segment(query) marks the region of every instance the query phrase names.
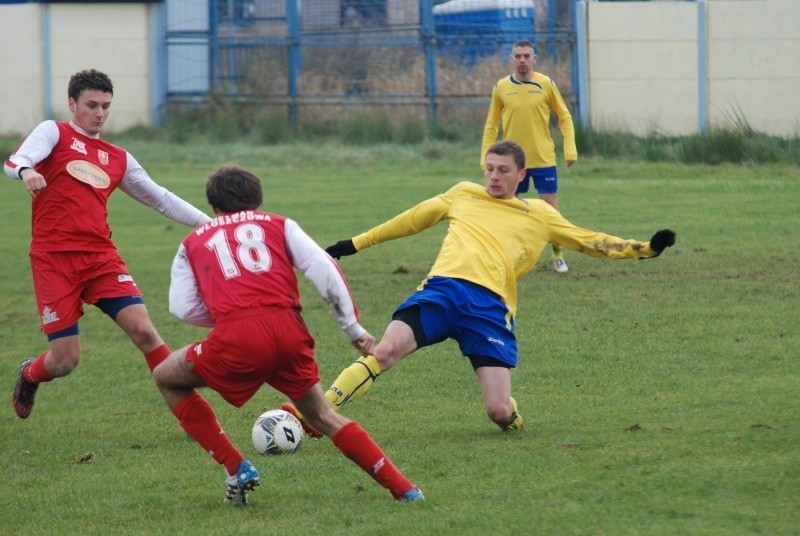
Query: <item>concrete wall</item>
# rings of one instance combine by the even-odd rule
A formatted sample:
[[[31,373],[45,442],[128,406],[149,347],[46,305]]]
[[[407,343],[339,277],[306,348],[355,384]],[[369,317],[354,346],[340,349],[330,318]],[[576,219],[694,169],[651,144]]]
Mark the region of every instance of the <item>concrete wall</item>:
[[[710,0],[706,3],[678,1],[641,2],[591,2],[587,4],[588,74],[590,120],[593,127],[622,129],[637,133],[692,134],[702,130],[703,120],[711,127],[745,119],[756,131],[779,135],[798,135],[800,129],[800,0]]]
[[[800,134],[800,0],[733,0],[710,2],[708,6],[709,66],[709,116],[712,124],[742,114],[756,131],[779,134]]]
[[[65,119],[69,117],[66,92],[70,76],[79,70],[95,68],[108,73],[115,87],[112,111],[105,129],[110,132],[122,130],[138,124],[149,125],[151,121],[151,56],[150,16],[153,4],[50,4],[26,3],[0,6],[0,109],[0,134],[25,134],[41,121],[48,118]]]
[[[41,39],[42,13],[40,6],[33,4],[12,4],[0,6],[0,84],[0,134],[27,132],[43,119],[44,88],[42,83],[43,75],[43,44]],[[62,105],[66,107],[66,96]]]

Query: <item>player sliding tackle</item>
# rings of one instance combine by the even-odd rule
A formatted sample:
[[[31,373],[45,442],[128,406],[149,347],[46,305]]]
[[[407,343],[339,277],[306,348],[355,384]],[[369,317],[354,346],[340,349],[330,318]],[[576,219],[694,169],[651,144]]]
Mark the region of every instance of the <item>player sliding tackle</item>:
[[[525,154],[517,143],[506,140],[494,144],[487,150],[484,187],[467,181],[459,183],[446,192],[422,202],[389,220],[351,239],[339,241],[325,250],[337,259],[380,243],[418,233],[448,219],[449,227],[438,255],[427,277],[412,295],[397,308],[381,340],[370,351],[340,373],[325,396],[338,409],[367,392],[378,375],[390,369],[401,359],[418,349],[452,338],[458,342],[461,352],[471,363],[481,387],[487,416],[503,430],[524,428],[524,423],[511,392],[511,369],[517,365],[517,343],[514,331],[514,319],[517,307],[517,280],[533,269],[547,245],[553,243],[595,257],[610,259],[644,259],[656,257],[675,243],[675,232],[661,229],[647,242],[625,239],[575,226],[550,205],[540,199],[520,199],[515,196],[518,183],[525,178]],[[290,403],[282,408],[297,413]],[[305,423],[307,434],[317,436]]]

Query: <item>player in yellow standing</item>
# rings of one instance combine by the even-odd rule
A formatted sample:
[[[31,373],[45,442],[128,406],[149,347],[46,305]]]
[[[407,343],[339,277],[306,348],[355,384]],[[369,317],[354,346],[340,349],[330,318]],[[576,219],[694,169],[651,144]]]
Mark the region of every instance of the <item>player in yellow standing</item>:
[[[333,257],[339,258],[387,241],[415,234],[448,219],[449,226],[438,255],[426,278],[409,298],[397,308],[379,343],[341,372],[325,395],[336,409],[362,395],[370,388],[376,377],[416,350],[451,338],[458,342],[461,353],[470,361],[482,390],[487,417],[504,430],[523,428],[523,420],[511,395],[511,369],[517,365],[517,345],[514,326],[517,306],[517,280],[533,269],[548,243],[554,243],[593,257],[609,259],[645,259],[658,256],[675,242],[675,233],[667,229],[656,232],[648,242],[626,239],[575,226],[542,199],[519,199],[515,194],[518,184],[526,177],[525,154],[516,142],[506,140],[494,143],[487,152],[483,186],[469,181],[460,182],[444,193],[423,201],[389,220],[351,239],[339,241],[325,250]],[[291,403],[281,406],[304,420]],[[304,422],[307,432],[316,437]]]
[[[572,166],[577,160],[574,126],[571,115],[554,81],[544,74],[534,72],[533,68],[538,58],[530,41],[518,41],[513,44],[510,62],[515,72],[498,81],[493,89],[483,135],[480,166],[484,169],[487,149],[497,140],[499,129],[502,125],[502,138],[513,140],[520,144],[525,152],[527,167],[525,179],[519,185],[517,193],[527,192],[532,179],[540,198],[558,210],[558,180],[555,147],[550,131],[551,111],[555,112],[563,139],[564,156],[567,167]],[[567,274],[568,268],[563,258],[561,246],[552,244],[552,261],[555,272]]]

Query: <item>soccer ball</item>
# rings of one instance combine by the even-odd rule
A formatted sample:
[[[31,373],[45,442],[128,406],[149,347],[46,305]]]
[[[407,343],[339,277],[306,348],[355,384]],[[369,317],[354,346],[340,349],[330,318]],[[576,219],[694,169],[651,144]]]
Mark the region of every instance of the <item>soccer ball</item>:
[[[304,435],[304,431],[300,422],[295,416],[284,410],[275,409],[264,412],[257,418],[252,429],[252,441],[256,451],[263,455],[268,454],[289,454],[294,453],[300,448]]]

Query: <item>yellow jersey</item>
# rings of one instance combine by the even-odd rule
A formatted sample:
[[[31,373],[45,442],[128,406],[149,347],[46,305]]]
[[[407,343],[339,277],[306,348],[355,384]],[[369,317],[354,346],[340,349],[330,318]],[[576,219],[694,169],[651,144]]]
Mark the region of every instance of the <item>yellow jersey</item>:
[[[499,128],[502,124],[502,138],[515,141],[523,148],[526,156],[526,168],[539,168],[556,166],[555,146],[550,131],[550,122],[551,110],[555,112],[558,118],[558,125],[563,137],[564,155],[565,160],[577,160],[577,151],[572,117],[554,81],[541,73],[534,72],[531,81],[520,81],[515,79],[513,75],[500,79],[493,88],[484,131],[480,159],[480,167],[484,170],[486,153],[491,145],[497,140]]]
[[[590,256],[612,259],[641,259],[653,257],[656,253],[647,242],[624,239],[575,226],[547,203],[538,199],[497,199],[488,194],[483,186],[463,180],[446,192],[424,201],[381,224],[353,238],[354,247],[359,250],[394,239],[418,233],[444,220],[449,220],[449,226],[438,255],[428,275],[462,279],[478,284],[498,294],[507,305],[511,314],[516,316],[517,300],[517,280],[534,268],[547,244],[555,243]]]

